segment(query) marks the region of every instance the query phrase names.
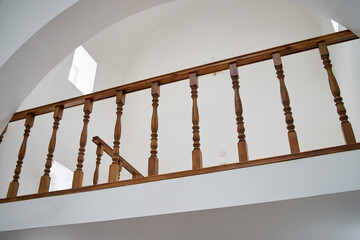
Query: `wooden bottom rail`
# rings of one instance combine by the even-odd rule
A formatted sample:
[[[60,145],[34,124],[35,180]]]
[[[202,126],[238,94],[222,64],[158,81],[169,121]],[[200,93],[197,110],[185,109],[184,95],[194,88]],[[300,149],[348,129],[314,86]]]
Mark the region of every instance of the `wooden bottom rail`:
[[[44,193],[27,195],[16,197],[0,199],[0,203],[4,203],[11,202],[34,199],[39,198],[51,196],[57,196],[90,191],[117,187],[137,184],[157,181],[177,178],[197,175],[217,172],[242,168],[251,167],[294,160],[300,160],[300,159],[318,156],[349,151],[356,150],[360,149],[360,143],[354,143],[356,144],[351,144],[327,148],[309,151],[298,153],[266,158],[244,162],[239,163],[235,163],[210,167],[199,169],[178,172],[159,175],[141,178],[138,178],[111,183],[107,183],[95,185],[87,186],[75,189],[62,190]]]

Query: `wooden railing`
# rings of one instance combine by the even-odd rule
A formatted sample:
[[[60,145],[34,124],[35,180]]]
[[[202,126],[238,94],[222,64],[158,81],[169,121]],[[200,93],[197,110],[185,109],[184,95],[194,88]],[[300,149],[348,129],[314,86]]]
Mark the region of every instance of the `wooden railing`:
[[[284,161],[337,152],[360,149],[360,144],[356,142],[351,124],[348,119],[337,81],[332,71],[332,67],[327,46],[359,38],[351,32],[347,30],[285,45],[211,63],[140,81],[82,96],[15,113],[10,122],[25,119],[25,127],[23,140],[19,152],[13,179],[10,183],[6,199],[0,199],[0,202],[12,201],[79,192],[153,181],[245,167]],[[290,105],[290,98],[286,87],[283,67],[281,58],[284,56],[314,49],[319,48],[320,55],[327,73],[330,87],[339,117],[346,145],[307,152],[301,152],[298,140]],[[280,85],[280,95],[288,131],[288,137],[291,154],[263,159],[249,161],[245,131],[245,125],[243,115],[243,109],[239,89],[239,82],[238,67],[272,59]],[[229,68],[234,92],[234,101],[238,138],[238,153],[239,163],[213,167],[203,168],[200,141],[199,109],[197,103],[199,82],[197,77],[216,72]],[[187,79],[189,80],[192,102],[193,143],[192,160],[192,170],[167,174],[159,175],[159,160],[157,156],[158,138],[158,116],[157,109],[159,105],[160,86]],[[150,156],[148,160],[148,177],[145,177],[130,164],[120,156],[121,120],[126,95],[146,88],[151,88],[152,103],[153,109],[151,124]],[[53,192],[48,192],[51,180],[49,174],[51,169],[56,142],[57,131],[65,109],[80,105],[84,106],[83,126],[80,138],[79,149],[76,168],[74,172],[72,189]],[[26,151],[26,146],[35,117],[53,111],[53,129],[49,144],[44,173],[40,181],[38,194],[17,197],[21,170]],[[95,171],[93,180],[94,186],[83,187],[83,169],[84,155],[87,139],[87,129],[92,109],[93,102],[106,99],[112,97],[116,97],[116,120],[114,132],[114,144],[112,149],[100,137],[94,137],[93,141],[97,146]],[[98,184],[100,162],[104,151],[113,159],[109,169],[108,183]],[[125,167],[133,176],[132,180],[119,181],[121,168]],[[0,144],[4,136],[6,128],[0,137]]]
[[[110,156],[111,157],[113,156],[114,152],[114,150],[98,136],[94,136],[92,140],[97,146],[96,154],[97,156],[96,161],[96,165],[93,178],[93,183],[94,185],[98,183],[99,171],[99,167],[101,162],[101,158],[104,152]],[[120,166],[122,166],[131,174],[133,179],[138,178],[145,177],[128,162],[123,158],[119,155],[120,161]],[[121,169],[118,171],[121,172]]]

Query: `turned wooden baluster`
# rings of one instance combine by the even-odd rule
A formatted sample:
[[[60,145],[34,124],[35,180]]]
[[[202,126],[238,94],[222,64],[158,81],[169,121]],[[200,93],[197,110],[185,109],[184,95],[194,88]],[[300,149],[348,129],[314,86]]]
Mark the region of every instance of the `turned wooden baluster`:
[[[280,91],[281,95],[282,103],[284,107],[283,109],[285,117],[285,122],[287,123],[288,135],[289,142],[291,153],[296,153],[300,152],[297,136],[293,122],[294,122],[292,115],[290,104],[290,100],[286,86],[284,80],[285,76],[284,75],[282,63],[280,53],[276,53],[272,55],[274,64],[276,70],[277,78],[279,79],[280,85]]]
[[[160,93],[160,88],[159,84],[156,82],[152,84],[151,92],[152,98],[152,102],[153,110],[151,122],[151,142],[150,146],[151,148],[151,152],[150,150],[151,155],[148,160],[148,176],[157,175],[158,175],[158,163],[159,161],[157,156],[158,138],[157,140],[158,134],[157,135],[158,127],[158,115],[157,111]]]
[[[86,99],[85,102],[83,110],[84,114],[83,121],[83,127],[80,139],[80,146],[77,161],[77,168],[74,173],[73,178],[72,188],[77,188],[82,187],[83,179],[83,174],[84,174],[82,170],[84,159],[85,152],[85,148],[87,141],[87,129],[90,117],[90,113],[92,112],[93,101],[90,99]]]
[[[7,124],[5,128],[0,136],[0,144],[3,140],[4,135],[7,131],[8,125]]]
[[[239,78],[238,71],[236,63],[234,63],[229,66],[230,71],[230,75],[232,79],[232,86],[234,90],[234,96],[235,110],[237,126],[238,138],[238,150],[239,162],[243,162],[248,161],[248,155],[247,144],[245,138],[246,138],[243,117],[243,111],[239,90]]]
[[[343,134],[346,144],[352,144],[356,143],[356,141],[352,127],[351,123],[348,121],[348,117],[346,113],[346,109],[342,100],[343,100],[341,96],[340,95],[340,90],[336,79],[333,73],[331,61],[329,57],[329,52],[327,46],[325,42],[319,42],[318,45],[319,50],[324,67],[326,69],[328,76],[329,83],[332,95],[334,96],[334,100],[338,115],[339,115],[339,120],[341,121],[341,125]]]
[[[116,97],[117,111],[116,113],[117,117],[114,132],[114,143],[112,161],[113,161],[109,169],[109,175],[108,182],[114,182],[119,181],[120,174],[121,168],[121,164],[119,152],[120,141],[121,131],[121,117],[123,109],[123,107],[125,103],[125,92],[123,91],[118,91]]]
[[[27,115],[24,126],[25,126],[25,128],[23,136],[23,140],[20,149],[19,148],[18,158],[15,170],[14,169],[14,174],[12,182],[10,182],[9,187],[7,194],[7,198],[16,197],[18,192],[19,184],[19,180],[22,166],[26,151],[28,136],[29,138],[30,131],[34,123],[35,116],[31,113]]]
[[[198,80],[196,73],[192,73],[190,74],[189,75],[189,79],[191,90],[191,95],[193,102],[192,112],[193,134],[193,146],[194,148],[192,152],[192,167],[193,169],[197,169],[202,168],[202,153],[200,149],[200,139],[199,114],[197,102],[198,93],[197,89],[199,85]]]
[[[56,141],[56,137],[57,131],[59,127],[59,123],[62,118],[63,112],[63,106],[57,106],[55,109],[53,116],[54,121],[53,124],[53,131],[49,142],[48,151],[47,157],[45,165],[44,175],[41,177],[40,182],[38,193],[42,193],[50,191],[49,190],[51,178],[49,175],[52,164],[53,157],[53,153],[55,149]]]
[[[100,145],[97,145],[96,156],[97,154],[96,163],[96,167],[94,173],[93,179],[93,183],[95,186],[98,182],[99,174],[99,167],[101,162],[101,158],[103,154],[104,149],[102,145],[98,144]]]

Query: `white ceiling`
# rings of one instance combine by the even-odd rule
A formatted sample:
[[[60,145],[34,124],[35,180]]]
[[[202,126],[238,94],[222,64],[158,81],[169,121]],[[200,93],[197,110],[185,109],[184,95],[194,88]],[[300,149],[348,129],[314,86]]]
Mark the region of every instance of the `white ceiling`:
[[[11,117],[16,111],[23,101],[30,93],[33,89],[57,64],[82,43],[109,26],[129,16],[146,9],[168,1],[170,0],[140,0],[136,1],[126,0],[81,0],[70,7],[54,18],[46,24],[26,41],[3,65],[0,69],[0,80],[1,84],[0,93],[0,132],[4,128]],[[32,15],[42,15],[44,10],[39,8],[36,12],[33,8]],[[23,25],[24,27],[17,28],[16,31],[26,31],[27,25]],[[29,21],[25,16],[18,15],[24,22]],[[15,10],[14,14],[18,14]],[[6,45],[9,43],[2,43]]]
[[[0,233],[0,239],[35,240],[56,240],[60,239],[77,240],[119,239],[126,240],[138,240],[142,239],[153,240],[182,240],[187,239],[228,240],[235,239],[258,240],[264,239],[269,240],[337,240],[341,239],[352,240],[360,240],[360,191],[355,191],[314,197],[251,205],[210,210],[156,216],[95,223],[73,225],[6,232]]]
[[[311,9],[314,11],[318,12],[318,13],[336,21],[347,28],[351,30],[359,36],[360,34],[360,16],[359,12],[360,8],[360,1],[356,0],[341,0],[343,1],[335,0],[287,0],[301,5],[306,8]]]
[[[93,58],[97,61],[98,65],[95,84],[94,91],[98,91],[123,84],[124,79],[131,62],[139,48],[144,41],[154,30],[158,25],[167,20],[168,17],[183,9],[183,7],[195,1],[193,0],[177,0],[151,8],[131,16],[107,28],[84,43],[83,45]]]
[[[2,83],[0,93],[0,131],[4,128],[8,121],[21,104],[26,97],[41,79],[55,66],[74,49],[81,43],[85,41],[100,31],[123,18],[136,12],[164,2],[168,2],[170,0],[137,1],[115,0],[99,1],[91,0],[84,0],[78,2],[48,23],[38,31],[16,51],[0,69],[0,79]],[[313,1],[307,0],[289,0],[310,8],[338,21],[344,26],[359,32],[359,1],[353,0],[342,1],[330,0]],[[18,32],[24,32],[29,27],[25,24],[20,26],[15,30]],[[41,8],[39,12],[34,11],[32,15],[42,15]],[[29,20],[23,19],[23,14],[21,18],[24,22]],[[17,70],[22,68],[22,72]]]

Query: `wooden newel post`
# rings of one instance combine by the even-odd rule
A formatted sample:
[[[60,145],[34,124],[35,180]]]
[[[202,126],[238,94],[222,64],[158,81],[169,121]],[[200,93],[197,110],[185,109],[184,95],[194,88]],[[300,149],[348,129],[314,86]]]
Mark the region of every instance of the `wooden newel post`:
[[[284,75],[282,63],[280,53],[276,53],[272,55],[274,64],[276,70],[277,78],[279,79],[280,85],[280,91],[282,103],[284,107],[283,109],[285,117],[285,121],[287,125],[288,132],[288,136],[290,148],[291,153],[296,153],[300,152],[297,135],[294,124],[293,125],[294,120],[292,116],[292,114],[290,104],[290,100],[286,86],[284,80],[285,76]]]
[[[157,139],[158,135],[157,133],[158,129],[158,115],[157,111],[160,93],[160,88],[159,84],[157,82],[153,83],[152,82],[151,92],[152,98],[152,102],[153,110],[151,122],[151,144],[150,142],[151,152],[150,150],[151,155],[148,160],[148,176],[157,175],[158,175],[158,169],[159,161],[157,156],[158,138]]]
[[[85,148],[87,141],[87,129],[90,117],[90,113],[92,112],[93,101],[90,99],[86,99],[85,102],[83,110],[84,114],[83,121],[83,128],[81,133],[80,142],[80,146],[77,161],[77,168],[74,173],[73,178],[72,188],[78,188],[82,187],[83,179],[83,174],[84,174],[82,170],[84,159],[85,152]]]
[[[53,153],[55,149],[56,141],[56,137],[57,131],[59,127],[59,123],[62,118],[63,112],[63,106],[57,106],[55,109],[53,116],[54,121],[53,124],[53,130],[52,135],[49,142],[48,151],[47,157],[45,165],[44,175],[41,177],[40,182],[38,193],[42,193],[47,192],[49,191],[50,183],[51,179],[49,175],[52,164],[53,157]]]
[[[339,120],[341,121],[341,125],[343,134],[346,144],[352,144],[356,143],[356,141],[352,127],[351,123],[348,121],[348,117],[346,113],[346,109],[342,100],[343,100],[341,96],[340,95],[340,90],[336,79],[333,73],[331,61],[329,57],[329,52],[327,46],[325,42],[319,42],[318,45],[319,50],[324,67],[326,69],[328,76],[329,83],[332,95],[334,96],[334,100],[338,115],[339,115]]]
[[[197,103],[198,93],[197,88],[199,87],[198,78],[196,74],[197,73],[193,73],[189,74],[189,79],[191,91],[191,95],[193,102],[192,112],[193,134],[193,146],[194,148],[192,152],[192,168],[194,169],[198,169],[202,168],[202,153],[200,149],[200,141],[199,112]]]
[[[34,123],[35,116],[31,113],[27,115],[24,126],[26,126],[25,127],[22,144],[19,150],[17,163],[14,172],[14,174],[12,182],[10,182],[8,191],[7,196],[7,198],[16,197],[18,192],[19,184],[19,180],[22,166],[26,151],[28,136],[29,138],[30,131]]]
[[[6,125],[5,129],[3,131],[0,136],[0,144],[3,140],[4,135],[7,131],[8,125]]]
[[[237,126],[238,138],[238,150],[239,162],[244,162],[248,161],[248,155],[247,144],[245,138],[246,138],[243,117],[243,111],[239,90],[239,78],[238,71],[236,63],[234,63],[229,66],[230,71],[230,75],[232,79],[232,86],[234,90],[234,96],[235,110]]]
[[[108,182],[115,182],[119,181],[120,174],[121,168],[121,164],[119,152],[120,145],[121,127],[121,119],[124,103],[125,105],[125,92],[123,91],[117,91],[116,100],[117,107],[117,111],[116,113],[117,117],[114,132],[114,145],[113,150],[114,150],[112,158],[112,164],[110,165]]]
[[[96,167],[94,173],[93,179],[93,183],[95,186],[98,182],[99,174],[99,167],[101,162],[101,158],[103,154],[104,149],[102,145],[100,143],[98,146],[97,144],[96,156],[97,154],[96,163]]]

